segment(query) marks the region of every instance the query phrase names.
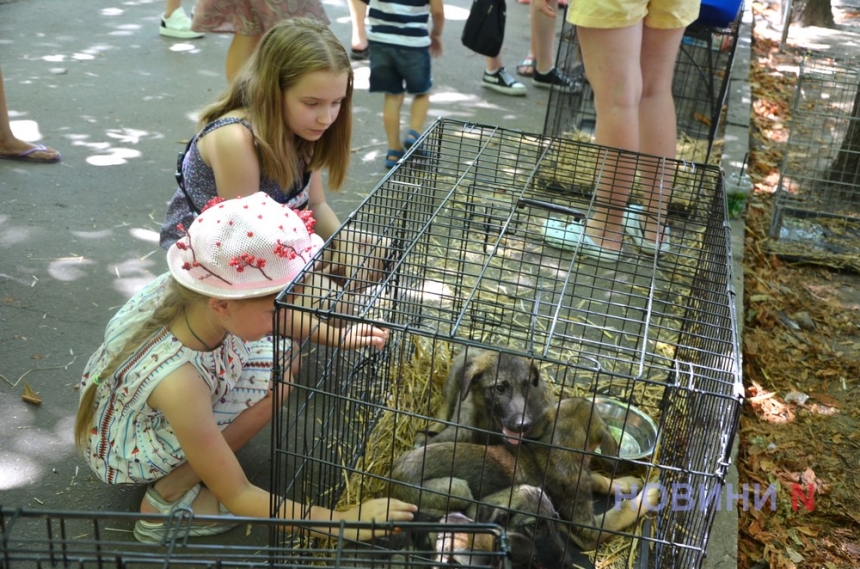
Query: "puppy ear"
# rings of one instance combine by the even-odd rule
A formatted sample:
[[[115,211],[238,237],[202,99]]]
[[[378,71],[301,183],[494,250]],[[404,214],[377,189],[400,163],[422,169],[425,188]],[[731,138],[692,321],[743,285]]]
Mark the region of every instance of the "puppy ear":
[[[618,456],[619,445],[605,424],[602,424],[600,432],[600,443],[599,447],[602,455],[615,457]]]
[[[507,527],[512,513],[510,510],[504,508],[496,507],[485,504],[479,504],[475,516],[475,523],[486,523],[495,524],[503,527]]]
[[[534,360],[530,360],[530,370],[531,384],[535,387],[537,387],[540,381],[540,371]]]
[[[509,551],[511,559],[511,564],[513,567],[526,566],[531,566],[535,553],[534,548],[535,546],[533,538],[518,532],[508,532],[509,545]]]
[[[467,397],[474,382],[481,377],[487,366],[487,356],[485,351],[475,348],[466,348],[467,351],[463,354],[462,370],[457,370],[460,390],[460,402],[464,401]]]

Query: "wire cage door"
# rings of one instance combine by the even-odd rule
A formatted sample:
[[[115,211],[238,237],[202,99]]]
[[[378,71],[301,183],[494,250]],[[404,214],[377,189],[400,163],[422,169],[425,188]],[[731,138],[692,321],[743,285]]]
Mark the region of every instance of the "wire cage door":
[[[725,475],[741,402],[737,332],[731,273],[731,256],[722,173],[718,168],[619,151],[581,142],[440,118],[422,137],[411,154],[387,175],[348,220],[316,262],[277,298],[278,330],[288,323],[305,326],[300,332],[276,337],[276,378],[283,374],[292,394],[276,415],[273,432],[273,480],[276,494],[301,496],[307,504],[341,509],[377,497],[399,496],[403,485],[391,468],[423,441],[432,443],[447,380],[459,356],[490,353],[489,360],[534,365],[551,393],[540,417],[561,417],[567,401],[576,399],[597,410],[605,397],[622,403],[621,439],[635,407],[654,425],[654,448],[643,456],[597,456],[595,450],[519,437],[524,453],[544,444],[603,465],[612,481],[632,470],[641,484],[651,481],[667,501],[675,488],[693,486],[707,492],[718,491]],[[501,508],[525,517],[505,516],[509,535],[538,520],[543,538],[561,525],[566,550],[580,563],[607,568],[607,556],[652,567],[695,567],[702,560],[716,504],[694,509],[657,508],[634,524],[615,530],[592,520],[554,518],[539,501],[514,501],[528,492],[516,487],[506,505],[493,501],[492,519]],[[578,243],[559,241],[554,228],[591,216],[596,208],[608,206],[597,189],[622,180],[632,182],[632,202],[644,216],[670,228],[670,250],[659,254],[625,238],[619,260],[610,264],[590,257]],[[350,329],[372,325],[391,333],[384,348],[349,348]],[[574,543],[584,531],[613,534],[594,552]],[[483,515],[483,498],[442,511]],[[361,237],[357,249],[337,241],[344,234]],[[615,508],[605,497],[596,497],[595,511]],[[650,194],[661,204],[653,215],[644,207]],[[551,492],[549,484],[526,477],[527,484]],[[499,386],[502,364],[487,372]],[[472,425],[472,436],[499,436]],[[477,460],[475,470],[485,470],[490,459]],[[296,346],[292,337],[316,339]],[[591,499],[585,486],[576,490]]]
[[[188,537],[188,530],[192,521],[237,526],[244,532],[251,527],[262,528],[263,535],[283,524],[282,520],[217,516],[194,516],[190,509],[184,509],[167,518],[168,532],[161,543],[141,543],[134,540],[127,529],[139,520],[149,520],[154,516],[135,513],[67,511],[0,508],[0,566],[11,569],[21,567],[53,567],[138,569],[180,567],[239,569],[260,568],[308,569],[321,567],[377,569],[411,569],[451,563],[452,536],[462,539],[482,539],[487,545],[481,556],[459,557],[456,561],[463,567],[490,569],[504,566],[507,553],[505,530],[496,525],[420,523],[401,524],[360,522],[340,523],[299,520],[292,522],[293,535],[306,539],[315,536],[313,549],[301,546],[301,538],[290,544],[269,545],[250,539],[225,539],[224,535],[206,539]],[[357,541],[354,537],[356,531],[378,531],[380,536]],[[415,537],[434,536],[433,542]]]

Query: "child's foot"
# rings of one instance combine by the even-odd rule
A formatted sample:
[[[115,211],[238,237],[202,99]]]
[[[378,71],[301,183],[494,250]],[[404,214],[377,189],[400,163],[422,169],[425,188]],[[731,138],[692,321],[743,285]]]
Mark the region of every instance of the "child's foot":
[[[142,501],[140,511],[144,514],[163,514],[166,506],[169,508],[187,500],[187,498],[192,498],[190,504],[184,504],[185,507],[190,507],[197,515],[219,515],[223,513],[217,500],[209,489],[199,485],[199,490],[195,492],[196,487],[191,489],[185,494],[178,497],[174,500],[169,500],[161,496],[156,489],[152,485],[147,489],[147,493]]]
[[[403,150],[399,150],[389,149],[386,154],[385,162],[385,166],[389,169],[394,167],[397,163],[403,156],[406,152]]]

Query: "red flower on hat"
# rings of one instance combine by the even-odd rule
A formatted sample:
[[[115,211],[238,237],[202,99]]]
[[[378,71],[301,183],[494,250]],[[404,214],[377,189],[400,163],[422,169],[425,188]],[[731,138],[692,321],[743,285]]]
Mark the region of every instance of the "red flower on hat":
[[[308,233],[312,233],[316,223],[316,221],[311,210],[294,210],[304,224],[308,232]]]
[[[212,207],[225,201],[226,201],[224,197],[216,196],[210,200],[205,204],[201,210],[201,213]]]
[[[230,258],[229,265],[234,267],[238,273],[244,272],[245,268],[251,268],[259,270],[262,275],[268,280],[273,280],[263,270],[266,264],[266,260],[247,253],[243,253],[239,256]]]

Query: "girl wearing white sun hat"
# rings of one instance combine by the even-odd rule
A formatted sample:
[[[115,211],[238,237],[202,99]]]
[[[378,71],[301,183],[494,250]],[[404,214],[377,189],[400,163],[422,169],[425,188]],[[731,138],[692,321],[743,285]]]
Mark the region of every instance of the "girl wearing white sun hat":
[[[113,484],[135,483],[148,484],[140,512],[164,515],[188,506],[196,513],[269,517],[271,493],[249,483],[234,453],[270,421],[273,408],[271,397],[285,398],[286,393],[272,393],[271,382],[274,296],[294,280],[322,245],[322,240],[312,232],[313,220],[259,192],[248,197],[222,201],[204,210],[188,228],[185,236],[168,249],[168,271],[131,298],[108,323],[104,342],[88,361],[81,384],[81,400],[75,427],[76,443],[92,469],[103,481]],[[342,513],[283,500],[277,516],[284,519],[347,520],[410,520],[415,507],[402,502],[382,499],[370,501]],[[366,324],[338,331],[334,338],[346,348],[384,347],[389,332]],[[166,531],[164,522],[139,520],[133,534],[140,541],[162,541]],[[232,529],[232,524],[193,524],[189,536],[211,535]]]

